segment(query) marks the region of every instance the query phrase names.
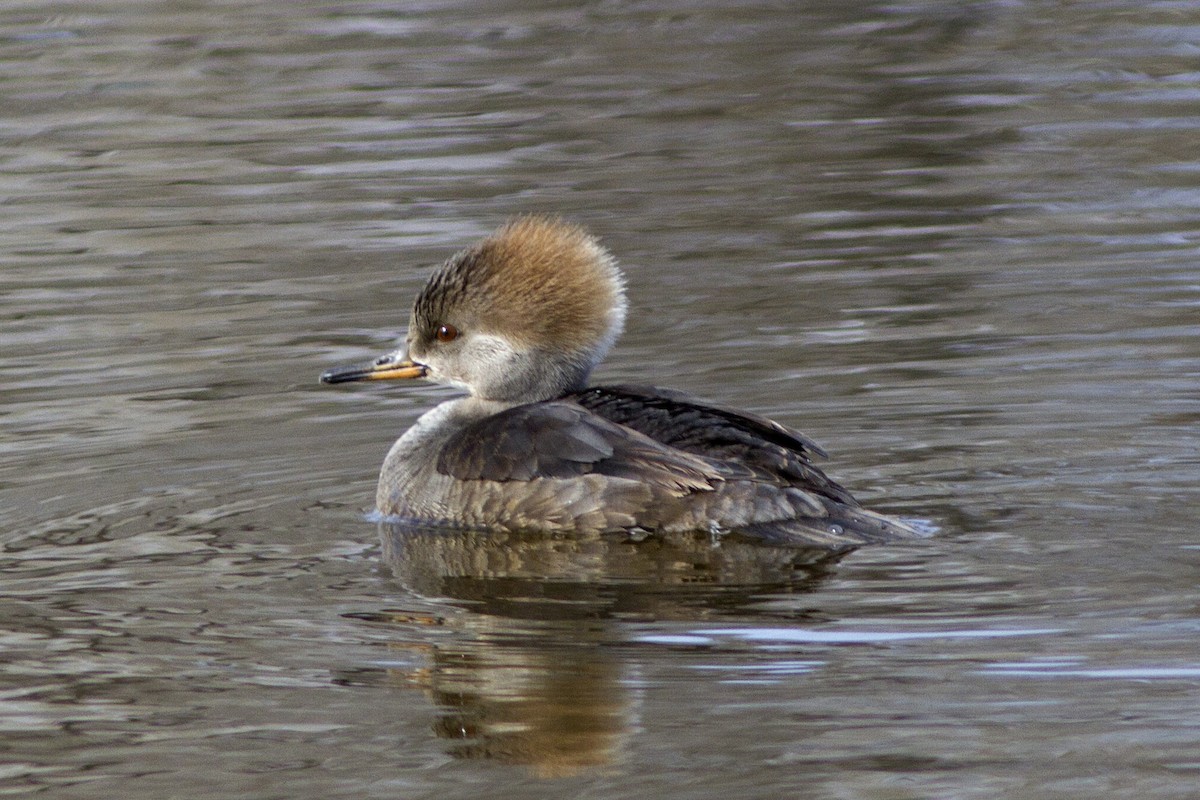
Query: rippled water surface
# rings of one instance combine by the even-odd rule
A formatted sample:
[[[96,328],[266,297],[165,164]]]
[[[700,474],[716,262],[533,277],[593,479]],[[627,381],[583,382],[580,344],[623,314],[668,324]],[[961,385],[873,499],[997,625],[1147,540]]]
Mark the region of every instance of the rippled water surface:
[[[1200,10],[1191,2],[633,3],[134,2],[14,3],[0,11],[0,427],[0,793],[62,797],[1157,798],[1193,797],[1200,782],[1200,436]],[[379,529],[364,517],[389,442],[445,389],[317,385],[319,372],[388,350],[429,267],[513,213],[553,210],[590,226],[626,265],[633,308],[626,336],[597,378],[668,385],[773,416],[812,435],[834,454],[827,469],[875,507],[937,526],[931,539],[829,559],[740,541],[564,539]]]

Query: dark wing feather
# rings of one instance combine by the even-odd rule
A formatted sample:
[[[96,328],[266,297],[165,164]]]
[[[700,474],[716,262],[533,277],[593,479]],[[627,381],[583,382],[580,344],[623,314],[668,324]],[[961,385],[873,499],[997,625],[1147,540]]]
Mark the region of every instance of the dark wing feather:
[[[520,405],[475,422],[455,434],[442,448],[438,461],[438,472],[460,480],[527,481],[537,478],[571,478],[592,474],[636,480],[680,495],[695,491],[708,491],[723,479],[719,469],[706,460],[657,441],[641,433],[593,413],[569,399]]]
[[[800,433],[761,416],[705,403],[683,393],[649,387],[623,386],[591,387],[566,398],[617,424],[631,428],[664,445],[720,462],[724,474],[733,478],[740,469],[743,477],[811,490],[852,508],[859,505],[848,492],[812,464],[811,454],[826,456],[825,452],[812,440]]]

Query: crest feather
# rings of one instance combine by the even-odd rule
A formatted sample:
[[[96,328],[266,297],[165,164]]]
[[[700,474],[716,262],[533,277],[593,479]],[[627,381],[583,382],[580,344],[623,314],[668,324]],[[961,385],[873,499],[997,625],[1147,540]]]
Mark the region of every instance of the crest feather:
[[[511,221],[478,244],[451,257],[431,277],[414,305],[414,316],[423,329],[442,324],[455,312],[469,311],[476,319],[466,321],[489,333],[502,335],[515,343],[534,347],[542,345],[569,350],[587,350],[600,343],[606,351],[622,330],[626,306],[623,278],[614,258],[584,228],[552,217],[526,216]]]

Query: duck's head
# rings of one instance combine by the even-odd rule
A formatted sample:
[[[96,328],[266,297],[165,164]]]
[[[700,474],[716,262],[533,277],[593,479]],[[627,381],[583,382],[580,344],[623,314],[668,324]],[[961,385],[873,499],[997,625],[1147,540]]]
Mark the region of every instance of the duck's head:
[[[320,377],[328,383],[362,380],[422,378],[462,387],[478,398],[509,402],[529,402],[551,399],[584,386],[592,369],[601,361],[622,331],[626,310],[622,276],[612,256],[583,228],[554,219],[533,216],[516,219],[476,245],[454,255],[433,273],[414,303],[404,348],[379,358],[370,367],[333,370]]]

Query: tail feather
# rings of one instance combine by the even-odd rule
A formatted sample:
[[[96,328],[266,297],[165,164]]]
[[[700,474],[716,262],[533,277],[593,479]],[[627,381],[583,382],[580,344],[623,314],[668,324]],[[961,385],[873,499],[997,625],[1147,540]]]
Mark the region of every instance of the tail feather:
[[[738,529],[766,542],[835,549],[851,549],[866,544],[880,543],[922,537],[922,533],[905,523],[894,518],[863,509],[830,504],[828,516],[823,518],[802,517],[754,523]]]

